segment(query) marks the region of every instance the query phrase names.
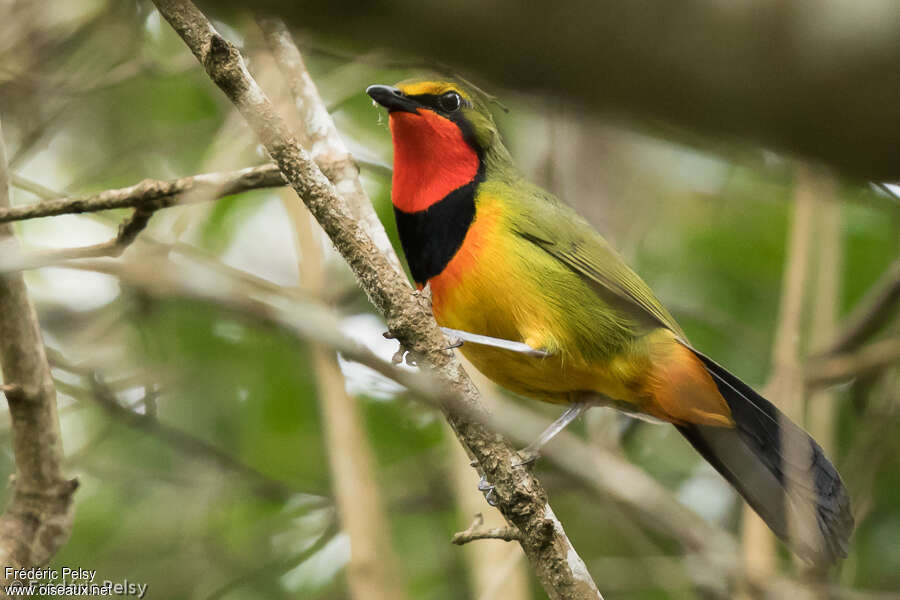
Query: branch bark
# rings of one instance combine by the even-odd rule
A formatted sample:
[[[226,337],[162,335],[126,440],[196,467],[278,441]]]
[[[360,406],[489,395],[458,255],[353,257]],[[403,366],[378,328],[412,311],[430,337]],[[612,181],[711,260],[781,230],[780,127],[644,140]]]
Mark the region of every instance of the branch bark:
[[[528,564],[519,544],[504,544],[497,542],[484,542],[476,544],[468,544],[462,551],[467,569],[470,597],[479,600],[501,597],[505,600],[530,600],[534,596]],[[477,478],[470,465],[471,459],[451,434],[444,440],[447,447],[445,455],[447,467],[450,472],[457,516],[456,522],[461,529],[469,525],[473,515],[482,515],[482,527],[489,529],[504,528],[507,524],[502,514],[494,507],[486,507],[483,493],[478,490]],[[497,399],[496,386],[467,362],[464,357],[459,357],[481,394],[481,400],[493,415],[497,415]],[[518,440],[510,430],[519,428],[519,422],[511,420],[504,421],[502,416],[494,422],[501,422],[508,427],[504,432],[518,445]],[[534,439],[536,435],[530,435],[524,446]]]
[[[842,233],[842,207],[837,197],[837,182],[827,174],[823,174],[825,186],[823,194],[817,200],[817,246],[815,260],[815,284],[810,297],[811,313],[809,344],[812,351],[818,351],[833,338],[836,331],[843,278],[844,252]],[[805,368],[807,391],[806,409],[808,430],[829,455],[833,455],[837,396],[833,390],[817,390],[810,386],[810,367],[807,359]]]
[[[63,452],[56,403],[56,393],[46,356],[35,309],[28,296],[23,276],[19,273],[0,274],[0,365],[6,386],[4,390],[11,415],[12,442],[16,468],[11,498],[0,520],[0,566],[18,568],[45,565],[69,538],[73,520],[73,496],[78,481],[66,479],[62,470]],[[9,207],[9,187],[5,148],[0,130],[0,210]],[[16,247],[18,243],[9,224],[1,224],[0,229],[0,248]],[[7,577],[5,569],[0,574],[0,597],[5,597],[2,586],[9,585],[16,577]]]
[[[459,394],[473,413],[482,413],[477,392],[451,352],[443,350],[448,344],[435,322],[423,297],[412,290],[356,222],[346,202],[336,194],[330,183],[292,136],[266,96],[248,73],[236,48],[221,37],[197,8],[187,0],[154,0],[159,11],[186,43],[215,83],[225,92],[248,122],[284,175],[306,204],[354,272],[370,299],[385,319],[390,330],[405,347],[423,357],[443,385]],[[513,466],[518,454],[499,436],[479,423],[445,409],[445,414],[456,432],[493,484],[504,516],[523,533],[522,545],[540,581],[552,599],[601,598],[599,592],[548,503],[543,488],[527,469]]]

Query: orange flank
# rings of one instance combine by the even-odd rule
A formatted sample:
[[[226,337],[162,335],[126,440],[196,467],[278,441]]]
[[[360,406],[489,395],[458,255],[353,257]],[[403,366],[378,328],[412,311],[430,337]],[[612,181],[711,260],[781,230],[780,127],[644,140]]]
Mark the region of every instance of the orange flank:
[[[645,408],[646,412],[660,419],[678,424],[693,423],[702,425],[721,426],[733,426],[734,424],[729,407],[703,364],[691,350],[674,339],[670,342],[663,344],[655,344],[651,352],[651,367],[644,384],[646,395],[652,400]]]

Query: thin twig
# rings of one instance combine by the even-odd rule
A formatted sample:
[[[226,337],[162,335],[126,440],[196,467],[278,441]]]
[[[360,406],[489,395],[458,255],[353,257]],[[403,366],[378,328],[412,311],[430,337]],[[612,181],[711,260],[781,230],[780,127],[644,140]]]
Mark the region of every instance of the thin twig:
[[[229,594],[235,590],[249,585],[260,579],[271,581],[287,571],[302,563],[326,546],[339,531],[333,521],[320,536],[308,547],[296,554],[261,566],[243,573],[220,586],[207,596],[204,600],[217,600]]]
[[[451,542],[456,545],[463,545],[476,540],[491,539],[497,539],[505,541],[519,541],[521,538],[521,533],[516,529],[511,527],[483,528],[484,520],[482,513],[477,513],[471,525],[464,531],[455,533],[451,539]]]
[[[30,193],[44,200],[51,200],[63,197],[64,195],[57,192],[38,183],[16,173],[10,173],[10,182],[12,186]]]
[[[900,300],[900,256],[888,268],[879,280],[859,303],[849,317],[845,318],[845,323],[842,330],[826,351],[822,355],[832,355],[847,352],[857,347],[875,333],[895,313]]]
[[[80,247],[36,251],[28,253],[14,252],[7,253],[0,262],[0,272],[10,272],[56,265],[70,260],[108,256],[119,257],[147,226],[152,215],[158,210],[182,203],[207,201],[253,189],[285,185],[280,173],[273,165],[263,165],[228,173],[202,174],[170,181],[146,180],[126,188],[109,190],[87,197],[56,198],[35,204],[4,209],[0,208],[0,222],[22,220],[65,214],[94,212],[116,208],[135,207],[132,215],[120,224],[117,235],[107,242]],[[43,196],[52,191],[19,177],[19,181],[30,191]]]
[[[25,220],[67,214],[79,214],[133,206],[135,210],[130,217],[121,223],[117,235],[107,242],[80,247],[33,251],[28,253],[7,253],[0,262],[0,272],[11,272],[58,265],[71,260],[108,256],[119,257],[145,228],[153,214],[158,210],[181,204],[211,201],[248,190],[276,187],[286,185],[275,165],[264,165],[229,173],[200,174],[171,181],[146,180],[128,188],[107,190],[88,197],[64,197],[38,183],[14,174],[11,181],[18,187],[43,198],[45,202],[19,207],[0,209],[0,222]],[[324,157],[317,162],[328,177],[340,181],[350,168],[358,184],[358,170],[351,157],[347,155],[339,158]],[[365,201],[356,204],[367,207],[361,214],[371,213],[370,219],[378,219],[360,185],[359,191]],[[357,162],[376,171],[384,171],[384,165],[367,161]],[[394,253],[394,259],[399,270],[399,261]],[[386,236],[382,246],[389,246]]]
[[[72,260],[101,257],[119,257],[145,228],[156,209],[140,207],[135,209],[131,216],[121,223],[115,237],[108,241],[103,243],[79,247],[47,250],[21,254],[11,253],[0,262],[0,272],[6,272],[26,270],[56,265]]]

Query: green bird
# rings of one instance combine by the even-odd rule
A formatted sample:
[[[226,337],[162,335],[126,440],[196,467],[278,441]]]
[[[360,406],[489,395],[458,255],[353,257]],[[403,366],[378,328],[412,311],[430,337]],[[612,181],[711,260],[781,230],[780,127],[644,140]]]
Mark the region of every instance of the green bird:
[[[548,192],[528,182],[514,165],[482,94],[455,81],[415,80],[391,86],[371,85],[366,92],[388,111],[394,149],[392,199],[400,240],[415,284],[430,287],[436,320],[464,341],[461,351],[481,372],[501,386],[526,397],[570,406],[541,439],[542,444],[590,405],[604,405],[671,423],[732,486],[795,553],[817,564],[829,564],[846,555],[853,524],[846,487],[818,443],[748,385],[691,346],[681,328],[648,287],[586,221]]]

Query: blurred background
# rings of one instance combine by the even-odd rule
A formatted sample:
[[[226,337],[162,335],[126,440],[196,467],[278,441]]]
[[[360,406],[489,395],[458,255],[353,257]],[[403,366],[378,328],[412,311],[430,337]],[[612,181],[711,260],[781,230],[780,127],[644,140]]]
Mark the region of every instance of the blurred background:
[[[449,539],[482,512],[490,523],[497,516],[476,491],[477,477],[438,413],[363,367],[341,360],[335,371],[332,353],[221,299],[263,295],[286,306],[329,305],[341,314],[341,329],[388,360],[396,350],[350,273],[289,190],[274,187],[158,211],[136,241],[118,260],[72,261],[31,269],[25,275],[39,314],[58,388],[67,473],[79,478],[74,531],[52,564],[97,569],[99,578],[147,582],[150,598],[307,598],[525,599],[545,597],[516,545],[492,539],[454,547]],[[696,346],[769,396],[808,428],[832,456],[852,494],[858,526],[847,559],[817,586],[819,598],[900,598],[900,367],[897,360],[832,379],[815,376],[816,356],[829,349],[853,311],[882,283],[900,255],[900,201],[886,189],[741,142],[703,139],[648,121],[623,121],[585,112],[572,103],[475,80],[501,101],[494,112],[511,152],[527,175],[578,209],[615,245],[670,309]],[[166,179],[264,164],[268,160],[244,122],[149,2],[73,0],[65,2],[0,2],[0,114],[13,182],[13,205],[131,185],[145,178]],[[535,467],[568,534],[606,598],[786,597],[806,581],[805,569],[752,525],[735,494],[671,427],[649,425],[596,408],[571,428],[591,449],[634,464],[709,524],[734,536],[746,570],[760,574],[754,582],[723,582],[664,528],[546,458]],[[324,33],[294,38],[348,148],[360,162],[362,182],[398,251],[390,203],[391,148],[386,116],[363,92],[367,84],[395,82],[435,66],[428,61],[350,50]],[[27,250],[67,248],[108,241],[127,210],[29,220],[15,226]],[[288,91],[252,15],[214,12],[219,32],[241,48],[255,77],[272,97],[284,98]],[[368,568],[388,565],[384,597],[366,587],[366,567],[351,569],[350,509],[337,506],[348,493],[362,500],[377,552]],[[0,475],[14,472],[5,410],[0,417]],[[363,427],[342,429],[327,407],[350,405]],[[886,318],[865,343],[895,339],[900,325]],[[342,456],[357,456],[367,476],[347,481]],[[521,399],[522,406],[548,423],[559,410]],[[184,292],[177,283],[188,279],[212,291],[205,299]]]

